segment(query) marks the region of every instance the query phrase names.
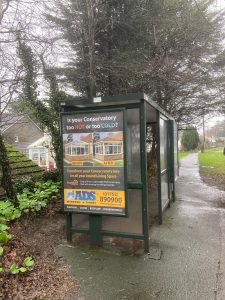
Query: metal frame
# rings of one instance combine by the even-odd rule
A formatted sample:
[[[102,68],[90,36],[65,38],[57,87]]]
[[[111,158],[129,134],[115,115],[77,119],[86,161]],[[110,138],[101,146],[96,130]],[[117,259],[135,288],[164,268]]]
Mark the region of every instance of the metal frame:
[[[149,233],[148,194],[147,171],[146,135],[146,109],[145,105],[150,105],[156,110],[157,116],[157,162],[158,184],[158,203],[159,223],[162,224],[162,212],[161,177],[160,154],[160,113],[167,120],[172,120],[174,119],[165,112],[148,96],[143,93],[136,94],[131,94],[102,97],[100,103],[95,103],[93,99],[75,99],[60,103],[64,110],[64,114],[81,113],[86,113],[96,111],[100,112],[105,111],[113,111],[121,109],[125,109],[125,113],[129,109],[135,108],[139,109],[140,129],[140,142],[141,182],[132,183],[128,181],[127,172],[127,148],[125,148],[125,164],[126,168],[125,175],[126,173],[125,184],[126,190],[134,189],[141,190],[142,204],[142,234],[124,232],[110,231],[102,230],[102,215],[89,214],[89,229],[74,228],[72,222],[72,213],[67,213],[67,240],[71,242],[73,233],[81,233],[90,234],[91,238],[91,243],[94,245],[101,246],[103,236],[111,236],[135,239],[140,239],[144,241],[144,245],[145,251],[149,251]],[[170,166],[168,172],[168,181],[170,177],[173,183],[175,178],[169,175],[174,169]],[[168,127],[168,137],[170,140],[170,145],[172,145],[171,134]],[[124,119],[124,130],[127,131],[127,121]],[[171,161],[172,156],[171,155],[167,162]],[[169,154],[173,151],[171,146]],[[127,144],[127,136],[126,139],[125,144]],[[122,216],[113,216],[117,218]]]
[[[174,153],[175,139],[174,141],[175,121],[173,120],[169,120],[169,124],[170,126],[169,131],[171,143],[170,154],[170,182],[172,186],[172,199],[173,203],[175,201],[175,197],[176,193],[175,194],[176,189],[176,185],[175,184],[176,180],[175,175],[175,158]],[[177,150],[178,148],[178,132],[176,129],[177,139]],[[176,156],[177,164],[177,169],[178,167],[178,150],[177,153],[177,158]]]

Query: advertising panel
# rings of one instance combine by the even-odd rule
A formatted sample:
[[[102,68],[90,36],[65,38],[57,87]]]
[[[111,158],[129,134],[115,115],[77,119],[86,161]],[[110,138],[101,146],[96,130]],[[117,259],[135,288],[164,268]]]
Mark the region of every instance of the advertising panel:
[[[124,120],[123,111],[75,113],[67,114],[62,114],[63,155],[64,183],[64,210],[68,212],[76,212],[100,214],[121,215],[125,215],[125,199],[124,166],[124,128],[123,124]]]

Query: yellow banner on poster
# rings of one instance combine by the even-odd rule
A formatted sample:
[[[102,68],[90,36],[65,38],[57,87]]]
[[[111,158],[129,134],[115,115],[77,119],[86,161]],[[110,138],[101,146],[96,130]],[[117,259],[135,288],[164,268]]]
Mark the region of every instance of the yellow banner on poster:
[[[84,165],[83,161],[74,161],[70,164],[72,164],[72,166],[83,166]]]
[[[125,208],[125,191],[108,190],[76,189],[64,189],[64,199],[65,205],[85,206],[112,207],[121,208]]]
[[[114,161],[104,161],[103,164],[105,166],[115,166],[116,164],[116,162]]]

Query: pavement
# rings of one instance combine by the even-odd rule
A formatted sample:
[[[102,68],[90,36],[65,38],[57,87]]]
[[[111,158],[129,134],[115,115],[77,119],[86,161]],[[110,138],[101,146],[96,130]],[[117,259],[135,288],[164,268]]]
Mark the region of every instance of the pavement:
[[[163,225],[152,225],[150,232],[150,254],[132,253],[127,254],[120,251],[113,251],[107,248],[95,249],[67,244],[59,245],[56,250],[57,255],[65,260],[69,264],[72,276],[80,281],[80,289],[73,299],[86,300],[112,300],[116,299],[143,300],[219,300],[225,300],[225,192],[204,184],[200,178],[197,154],[193,153],[181,160],[180,176],[177,182],[176,193],[176,202],[165,213],[163,219]]]

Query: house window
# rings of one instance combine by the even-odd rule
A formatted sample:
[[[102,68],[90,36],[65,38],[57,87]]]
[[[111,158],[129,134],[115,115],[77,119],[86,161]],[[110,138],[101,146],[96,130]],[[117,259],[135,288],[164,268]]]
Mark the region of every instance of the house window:
[[[38,148],[40,149],[31,149],[30,155],[29,155],[30,157],[35,163],[41,167],[47,167],[48,155],[48,154],[47,150],[43,148]]]
[[[72,156],[79,155],[77,156],[81,155],[85,155],[89,154],[89,149],[88,145],[70,145],[66,147],[66,154],[69,155],[74,155]]]
[[[40,166],[46,166],[47,159],[46,156],[46,152],[43,148],[43,150],[40,150]]]
[[[122,147],[122,143],[97,143],[95,147],[95,153],[98,154],[112,155],[113,154],[121,154],[123,152]]]
[[[105,146],[105,154],[113,154],[113,145],[111,144],[107,144],[103,145]]]
[[[121,154],[122,152],[122,143],[106,143],[108,144],[104,144],[105,148],[105,154],[111,155],[112,154]]]
[[[95,153],[98,154],[104,154],[104,148],[102,143],[100,144],[101,143],[97,144],[96,143],[95,149]]]
[[[65,151],[67,155],[71,155],[71,145],[67,145]]]
[[[39,164],[39,152],[34,150],[33,149],[31,158],[35,163]]]

